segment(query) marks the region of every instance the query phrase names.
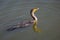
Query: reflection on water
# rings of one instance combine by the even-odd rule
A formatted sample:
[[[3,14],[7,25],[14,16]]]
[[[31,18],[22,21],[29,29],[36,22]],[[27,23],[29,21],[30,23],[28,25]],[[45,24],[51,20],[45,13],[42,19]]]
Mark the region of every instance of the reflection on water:
[[[37,0],[39,1],[35,0],[36,1],[30,0],[0,0],[0,40],[60,40],[59,36],[60,38],[60,30],[59,32],[60,28],[60,1],[59,0],[55,1],[57,0]],[[19,22],[26,20],[31,20],[30,14],[29,13],[32,8],[35,8],[33,7],[37,7],[41,9],[36,13],[36,15],[38,18],[38,27],[42,29],[44,31],[42,32],[37,33],[32,30],[32,26],[27,28],[20,29],[10,32],[5,31],[8,27],[9,25],[13,25],[18,23]],[[23,31],[23,32],[22,33],[22,31]]]
[[[41,32],[41,31],[37,26],[37,21],[35,21],[32,27],[33,27],[34,32]]]

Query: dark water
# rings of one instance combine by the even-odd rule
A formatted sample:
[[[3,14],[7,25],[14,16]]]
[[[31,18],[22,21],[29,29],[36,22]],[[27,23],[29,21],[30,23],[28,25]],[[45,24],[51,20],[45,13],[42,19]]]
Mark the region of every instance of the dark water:
[[[0,40],[60,40],[60,0],[0,0]],[[26,20],[31,20],[31,17],[29,13],[32,8],[33,8],[36,7],[40,8],[38,12],[37,11],[36,15],[38,18],[38,26],[41,30],[42,28],[42,32],[38,33],[34,32],[32,28],[32,25],[31,27],[19,29],[14,31],[8,32],[5,30],[7,29],[9,25],[13,25],[18,23],[19,22]]]

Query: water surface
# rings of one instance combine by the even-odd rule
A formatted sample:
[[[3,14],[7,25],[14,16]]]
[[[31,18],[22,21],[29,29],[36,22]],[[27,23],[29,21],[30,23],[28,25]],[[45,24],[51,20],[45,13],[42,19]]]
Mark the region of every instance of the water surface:
[[[60,30],[59,32],[60,28],[60,1],[58,0],[0,0],[0,40],[60,40]],[[29,27],[16,30],[9,32],[6,31],[6,29],[7,29],[9,25],[13,25],[18,23],[19,22],[26,20],[32,20],[30,14],[30,10],[33,8],[36,7],[40,8],[38,12],[36,12],[36,16],[38,17],[38,26],[41,30],[42,28],[42,32],[38,33],[34,32],[32,28],[32,25]]]

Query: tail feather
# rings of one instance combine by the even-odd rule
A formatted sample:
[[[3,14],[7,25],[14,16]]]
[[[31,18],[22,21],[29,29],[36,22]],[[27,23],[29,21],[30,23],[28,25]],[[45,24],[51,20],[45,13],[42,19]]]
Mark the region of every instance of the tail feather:
[[[7,31],[12,31],[18,28],[16,27],[14,28],[8,28]]]

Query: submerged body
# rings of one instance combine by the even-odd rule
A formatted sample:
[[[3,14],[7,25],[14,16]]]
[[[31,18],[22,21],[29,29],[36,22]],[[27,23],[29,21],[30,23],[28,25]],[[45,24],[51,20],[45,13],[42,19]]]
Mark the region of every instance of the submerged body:
[[[29,26],[35,22],[33,21],[23,21],[25,22],[18,23],[17,27],[20,27],[21,28]]]
[[[33,27],[34,31],[39,32],[40,32],[38,28],[37,27],[37,17],[33,14],[40,8],[33,8],[32,10],[31,8],[30,14],[33,19],[32,21],[25,21],[21,23],[18,23],[18,24],[11,27],[12,28],[7,29],[7,31],[12,31],[19,28],[23,28],[28,27],[32,24],[33,24]]]
[[[22,22],[21,22],[15,25],[11,26],[9,26],[11,27],[6,30],[8,31],[12,31],[16,29],[23,28],[24,28],[28,27],[34,23],[34,21],[24,21]]]

